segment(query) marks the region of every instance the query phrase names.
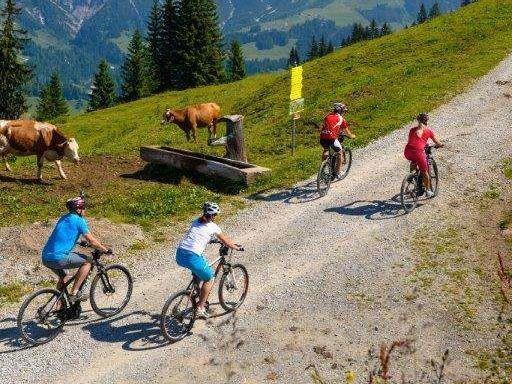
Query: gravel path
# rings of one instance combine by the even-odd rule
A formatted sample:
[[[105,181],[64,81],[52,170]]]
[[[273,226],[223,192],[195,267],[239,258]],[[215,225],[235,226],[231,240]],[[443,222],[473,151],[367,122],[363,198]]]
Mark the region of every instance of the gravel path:
[[[175,244],[149,251],[145,262],[130,266],[136,279],[132,301],[122,314],[112,319],[102,320],[88,310],[85,318],[66,327],[64,333],[51,343],[37,348],[20,349],[14,324],[15,311],[6,314],[0,325],[0,383],[64,383],[207,382],[260,383],[266,381],[300,383],[311,383],[308,368],[312,363],[326,380],[341,382],[347,369],[356,371],[359,382],[364,383],[369,348],[385,341],[414,337],[416,352],[406,360],[396,362],[410,371],[421,372],[427,360],[451,349],[452,361],[447,371],[449,381],[479,378],[464,350],[472,344],[485,342],[455,329],[443,303],[421,298],[412,301],[404,299],[410,289],[404,276],[412,263],[409,234],[422,223],[436,220],[448,211],[456,215],[458,210],[450,205],[467,187],[483,192],[488,186],[488,171],[511,152],[512,100],[504,96],[511,85],[497,85],[496,81],[512,81],[512,55],[469,90],[431,114],[431,125],[449,147],[436,152],[441,174],[441,195],[407,215],[403,215],[397,202],[393,200],[408,166],[402,155],[408,127],[403,128],[355,152],[353,169],[347,179],[334,185],[326,197],[317,200],[311,180],[292,189],[263,196],[254,206],[223,223],[224,229],[246,247],[246,252],[235,256],[247,266],[251,276],[250,291],[245,304],[235,316],[224,316],[195,324],[193,335],[174,345],[164,345],[155,322],[167,295],[184,285],[189,277],[171,261]]]

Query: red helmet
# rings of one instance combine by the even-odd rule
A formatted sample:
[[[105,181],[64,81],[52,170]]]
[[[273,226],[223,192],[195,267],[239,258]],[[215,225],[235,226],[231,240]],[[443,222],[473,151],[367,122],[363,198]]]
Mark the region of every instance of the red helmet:
[[[68,200],[66,202],[66,206],[69,211],[73,212],[78,210],[79,209],[84,209],[86,208],[86,204],[85,200],[83,196],[79,196]]]

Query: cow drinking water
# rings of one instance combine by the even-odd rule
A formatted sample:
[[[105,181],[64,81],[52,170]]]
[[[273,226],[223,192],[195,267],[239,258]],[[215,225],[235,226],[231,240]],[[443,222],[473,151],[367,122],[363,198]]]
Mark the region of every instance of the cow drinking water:
[[[37,155],[37,177],[42,182],[42,169],[44,160],[50,161],[54,161],[62,179],[67,179],[66,175],[62,169],[61,160],[65,158],[78,164],[80,160],[78,153],[78,144],[74,138],[67,139],[55,126],[51,124],[27,120],[0,120],[0,160],[5,161],[6,169],[12,171],[7,161],[10,155],[21,156]]]
[[[216,137],[216,129],[217,121],[220,115],[220,108],[218,104],[214,103],[205,103],[186,107],[186,108],[174,110],[167,108],[163,115],[162,124],[173,123],[177,125],[185,132],[187,138],[190,142],[191,134],[194,141],[197,141],[197,128],[207,127],[209,131],[209,138]]]

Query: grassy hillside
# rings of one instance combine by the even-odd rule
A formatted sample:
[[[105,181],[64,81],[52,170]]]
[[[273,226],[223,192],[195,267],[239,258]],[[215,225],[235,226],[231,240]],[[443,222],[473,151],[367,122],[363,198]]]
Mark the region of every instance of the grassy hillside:
[[[187,176],[157,169],[136,173],[141,164],[137,160],[139,145],[164,144],[221,154],[221,148],[209,148],[204,144],[206,136],[204,130],[198,144],[186,143],[183,134],[175,126],[162,128],[159,123],[161,113],[166,106],[179,107],[196,102],[215,101],[221,105],[224,113],[240,113],[245,115],[246,144],[250,161],[271,168],[273,172],[245,193],[253,193],[271,188],[287,186],[314,173],[318,165],[320,152],[315,131],[305,125],[299,127],[298,150],[293,158],[290,152],[290,124],[288,116],[289,74],[282,72],[251,77],[236,83],[167,93],[102,111],[73,117],[63,128],[68,134],[77,138],[86,161],[81,173],[68,164],[67,168],[74,180],[70,182],[56,182],[50,187],[0,179],[0,185],[7,193],[0,194],[0,225],[43,219],[58,214],[66,197],[83,187],[92,195],[92,214],[122,221],[146,224],[171,222],[196,209],[203,199],[214,198],[226,202],[235,202],[213,181],[208,181],[209,189],[190,182]],[[330,107],[332,100],[343,100],[351,107],[348,119],[358,136],[353,145],[360,146],[405,124],[419,111],[431,110],[462,91],[476,79],[486,73],[512,51],[512,0],[481,0],[454,13],[440,17],[431,22],[378,39],[351,46],[305,65],[305,96],[308,108],[304,116],[319,120]],[[17,171],[29,175],[33,169],[18,161]],[[140,181],[137,177],[159,181]],[[132,177],[118,177],[124,173]]]

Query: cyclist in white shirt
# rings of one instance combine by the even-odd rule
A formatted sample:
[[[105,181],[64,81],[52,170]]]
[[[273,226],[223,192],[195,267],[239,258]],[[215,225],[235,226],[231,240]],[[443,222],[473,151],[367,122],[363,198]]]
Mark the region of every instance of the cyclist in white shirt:
[[[221,211],[217,204],[210,202],[206,202],[203,206],[203,212],[202,216],[193,221],[188,231],[183,239],[179,244],[176,254],[176,262],[181,266],[190,269],[193,274],[202,281],[201,289],[197,311],[197,315],[204,318],[208,316],[204,307],[213,283],[214,272],[203,255],[206,247],[212,238],[216,238],[229,248],[236,250],[241,250],[242,248],[234,243],[229,237],[223,234],[220,228],[214,221],[216,215]]]

